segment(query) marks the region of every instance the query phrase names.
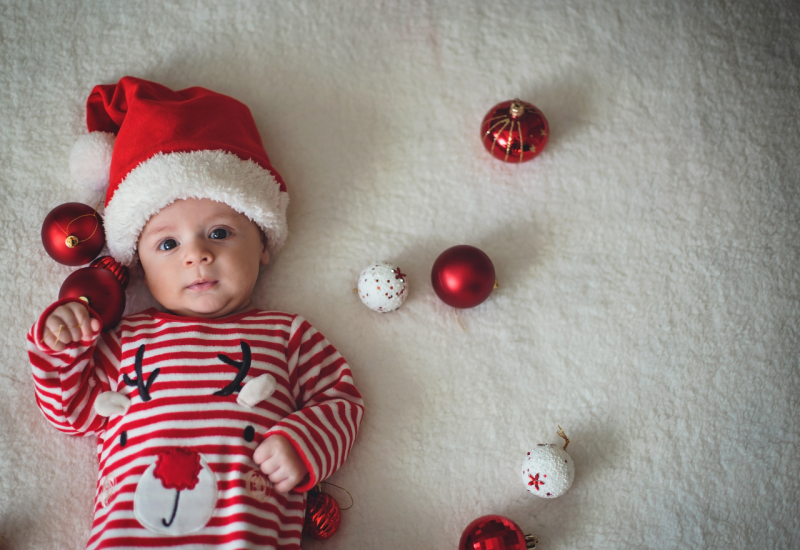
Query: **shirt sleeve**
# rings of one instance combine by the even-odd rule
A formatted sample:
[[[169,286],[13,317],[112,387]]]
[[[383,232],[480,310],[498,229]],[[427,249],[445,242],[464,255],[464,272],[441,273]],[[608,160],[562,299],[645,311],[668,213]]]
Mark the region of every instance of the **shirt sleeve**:
[[[94,409],[94,401],[100,393],[116,389],[119,366],[119,327],[114,331],[104,332],[93,342],[72,342],[59,352],[52,350],[42,341],[47,318],[57,307],[76,300],[71,298],[57,301],[47,308],[33,326],[27,336],[28,353],[33,373],[36,401],[44,416],[60,431],[75,435],[85,435],[98,434],[104,429],[106,418],[98,415]],[[90,314],[98,319],[97,314],[90,309]]]
[[[286,352],[290,384],[298,410],[280,421],[266,432],[265,436],[281,434],[290,441],[309,471],[309,477],[294,489],[297,493],[307,491],[334,473],[344,463],[353,445],[364,411],[363,400],[355,386],[349,366],[336,349],[301,316],[294,316]]]

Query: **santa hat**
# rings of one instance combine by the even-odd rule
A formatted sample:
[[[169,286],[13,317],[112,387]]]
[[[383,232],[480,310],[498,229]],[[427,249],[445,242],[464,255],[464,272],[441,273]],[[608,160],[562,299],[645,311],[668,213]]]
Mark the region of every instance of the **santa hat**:
[[[76,143],[70,159],[71,172],[78,181],[93,187],[106,188],[104,224],[109,250],[116,260],[127,265],[134,263],[139,235],[150,217],[178,199],[205,198],[225,203],[257,224],[265,233],[270,251],[275,251],[283,245],[288,231],[285,214],[288,200],[285,183],[271,165],[248,107],[233,98],[199,87],[173,91],[159,84],[132,77],[124,77],[116,84],[95,86],[87,101],[87,125],[90,133]]]

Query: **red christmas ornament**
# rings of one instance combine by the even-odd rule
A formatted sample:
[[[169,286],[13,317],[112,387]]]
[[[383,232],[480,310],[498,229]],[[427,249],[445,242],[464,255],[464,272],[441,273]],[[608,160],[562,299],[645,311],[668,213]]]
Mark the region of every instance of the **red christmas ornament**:
[[[125,307],[126,301],[125,293],[117,277],[110,270],[87,267],[75,271],[66,278],[59,291],[59,299],[68,298],[82,298],[99,315],[103,330],[107,330],[116,326],[121,318]]]
[[[498,515],[487,515],[478,518],[469,524],[462,534],[457,550],[519,550],[534,549],[538,540],[531,535],[525,535],[516,523],[508,518]]]
[[[337,502],[331,495],[321,492],[318,488],[308,492],[306,513],[303,530],[303,534],[311,538],[318,540],[325,540],[330,538],[338,531],[341,521],[341,511]]]
[[[105,256],[98,258],[91,262],[90,267],[97,268],[102,268],[111,272],[117,279],[120,283],[123,289],[126,289],[129,281],[129,271],[127,267],[119,263],[110,256]]]
[[[507,162],[524,162],[532,159],[541,153],[547,143],[549,136],[549,126],[547,120],[539,109],[529,103],[516,99],[497,104],[485,116],[481,125],[481,138],[485,147],[494,157]]]
[[[46,251],[54,260],[62,264],[72,266],[83,265],[89,262],[99,254],[105,244],[105,236],[101,218],[92,207],[81,203],[65,203],[51,210],[46,217],[42,225],[41,235],[43,244]]]
[[[468,245],[459,245],[448,249],[441,253],[434,263],[431,274],[431,280],[435,292],[442,301],[451,306],[458,308],[470,308],[478,305],[484,301],[492,291],[495,285],[495,272],[494,267],[489,257],[479,249]]]

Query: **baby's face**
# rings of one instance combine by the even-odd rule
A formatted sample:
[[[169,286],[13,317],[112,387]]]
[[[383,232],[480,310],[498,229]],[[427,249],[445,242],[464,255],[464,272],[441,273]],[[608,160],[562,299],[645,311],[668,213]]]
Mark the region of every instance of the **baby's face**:
[[[178,315],[208,318],[216,318],[251,309],[250,299],[259,271],[259,265],[266,265],[270,259],[261,232],[255,223],[225,204],[207,199],[187,199],[177,201],[166,207],[150,218],[142,232],[138,244],[138,253],[145,275],[145,282],[154,298],[166,309]]]

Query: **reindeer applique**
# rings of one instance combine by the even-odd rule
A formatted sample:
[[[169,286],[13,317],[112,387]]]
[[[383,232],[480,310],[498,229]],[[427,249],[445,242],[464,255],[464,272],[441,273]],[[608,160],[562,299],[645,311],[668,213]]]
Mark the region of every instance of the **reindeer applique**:
[[[218,478],[207,457],[193,445],[169,445],[156,441],[151,445],[148,440],[144,453],[151,460],[138,480],[133,498],[134,515],[144,528],[156,533],[170,535],[184,535],[202,529],[213,516],[219,497]],[[208,395],[220,398],[226,398],[236,394],[236,403],[246,411],[251,410],[259,403],[269,398],[278,387],[274,377],[266,372],[245,382],[250,372],[252,360],[251,348],[247,342],[241,341],[241,362],[223,354],[218,354],[216,359],[237,370],[234,377],[225,387]],[[122,373],[121,381],[125,386],[136,388],[141,405],[137,406],[139,412],[153,406],[154,399],[151,393],[155,384],[162,384],[163,377],[159,367],[146,374],[142,366],[147,346],[143,344],[137,348],[134,360],[134,377]],[[105,391],[95,400],[95,409],[100,416],[126,415],[131,407],[131,399],[121,392]],[[245,483],[249,496],[263,502],[269,495],[272,485],[255,467],[245,474]],[[101,501],[107,502],[112,496],[116,481],[104,483]],[[246,442],[253,442],[256,430],[249,423],[241,434]],[[122,449],[127,443],[127,430],[120,433],[119,444]],[[206,420],[193,420],[184,424],[194,426]],[[195,440],[197,436],[185,436],[187,440]],[[180,444],[180,437],[175,436],[173,440]],[[182,424],[181,429],[191,431]]]

